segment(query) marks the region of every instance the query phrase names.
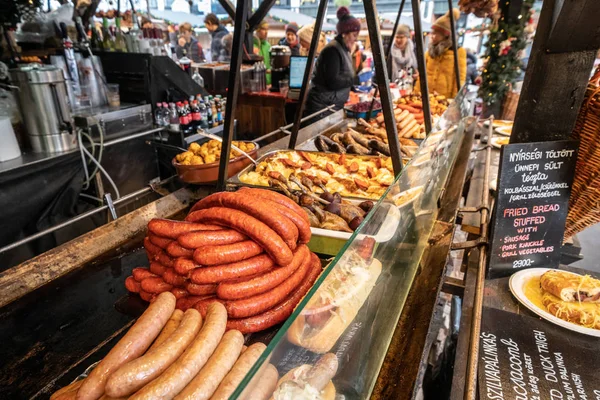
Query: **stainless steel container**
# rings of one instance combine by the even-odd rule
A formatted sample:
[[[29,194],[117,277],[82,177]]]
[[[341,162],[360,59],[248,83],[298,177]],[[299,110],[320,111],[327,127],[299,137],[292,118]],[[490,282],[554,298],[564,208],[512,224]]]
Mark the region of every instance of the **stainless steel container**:
[[[32,148],[34,152],[59,152],[73,149],[77,147],[77,141],[69,104],[67,90],[62,70],[54,66],[41,66],[37,64],[31,64],[10,70],[12,83],[19,87],[18,94],[22,116]]]

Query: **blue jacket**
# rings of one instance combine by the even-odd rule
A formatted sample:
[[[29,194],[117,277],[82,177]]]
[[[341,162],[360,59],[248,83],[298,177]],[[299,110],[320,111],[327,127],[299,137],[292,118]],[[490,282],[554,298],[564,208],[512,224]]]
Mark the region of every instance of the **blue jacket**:
[[[219,57],[222,53],[224,46],[221,39],[229,33],[223,25],[219,25],[215,31],[211,32],[212,40],[210,49],[211,49],[211,61],[217,61]]]

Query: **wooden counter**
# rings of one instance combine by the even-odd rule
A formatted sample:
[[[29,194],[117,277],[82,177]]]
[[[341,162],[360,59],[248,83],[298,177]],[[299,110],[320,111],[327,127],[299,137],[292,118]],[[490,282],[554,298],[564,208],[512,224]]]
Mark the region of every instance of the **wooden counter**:
[[[252,92],[240,95],[238,99],[238,106],[236,110],[236,118],[238,121],[238,129],[239,135],[244,138],[252,139],[274,131],[283,126],[291,122],[296,109],[297,101],[286,98],[279,92],[272,92],[268,90],[260,92]],[[286,120],[286,108],[288,111]]]

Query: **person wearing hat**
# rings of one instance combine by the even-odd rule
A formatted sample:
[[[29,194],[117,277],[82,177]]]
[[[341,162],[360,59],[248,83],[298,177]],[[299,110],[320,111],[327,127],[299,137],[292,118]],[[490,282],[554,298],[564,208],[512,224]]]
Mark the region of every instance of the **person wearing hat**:
[[[411,37],[410,26],[402,24],[398,26],[391,51],[389,61],[391,65],[391,71],[390,78],[392,82],[395,81],[401,77],[401,71],[410,72],[412,68],[413,76],[418,74],[418,66],[413,43]]]
[[[300,45],[298,37],[298,31],[299,27],[295,22],[291,22],[285,26],[286,36],[279,41],[279,45],[289,46],[292,56],[296,56],[300,55]]]
[[[357,40],[361,27],[360,21],[351,15],[348,7],[340,7],[337,11],[338,22],[336,26],[338,35],[328,44],[324,48],[317,59],[315,70],[308,96],[305,114],[309,115],[335,104],[335,109],[341,109],[348,99],[352,86],[359,83],[355,73],[351,56],[351,52]]]
[[[426,69],[429,91],[451,98],[455,97],[461,85],[465,83],[467,66],[466,61],[466,51],[462,47],[457,49],[460,82],[457,86],[454,69],[454,54],[452,48],[452,43],[449,11],[445,15],[437,19],[432,26],[429,48],[426,54]],[[460,16],[460,11],[457,9],[453,9],[454,18],[456,22]],[[415,84],[416,91],[421,90],[419,86]]]
[[[266,21],[262,21],[258,26],[255,32],[256,34],[254,38],[254,53],[263,57],[263,61],[265,65],[267,72],[266,78],[267,84],[271,84],[271,77],[270,50],[271,46],[267,39],[268,35],[269,26]]]
[[[299,29],[297,35],[299,39],[300,49],[300,55],[307,56],[310,48],[310,46],[314,32],[314,23],[312,24],[306,25]],[[326,46],[327,42],[325,33],[321,31],[320,36],[318,43],[316,54],[318,56],[325,46]]]

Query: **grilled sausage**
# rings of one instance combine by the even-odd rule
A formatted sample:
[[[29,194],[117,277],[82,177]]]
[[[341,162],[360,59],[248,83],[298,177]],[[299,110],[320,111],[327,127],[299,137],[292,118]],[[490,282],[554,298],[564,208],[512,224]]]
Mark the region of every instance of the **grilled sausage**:
[[[215,246],[208,246],[196,249],[193,255],[194,260],[199,264],[209,266],[235,262],[244,260],[255,256],[263,252],[262,247],[253,241],[251,240],[241,242],[227,245]]]
[[[139,293],[139,292],[141,288],[140,283],[136,281],[133,277],[134,276],[130,276],[126,278],[125,282],[125,286],[128,291],[134,293]]]
[[[181,287],[185,286],[186,281],[185,277],[178,274],[172,268],[168,268],[165,272],[162,277],[162,278],[166,283],[177,287]]]
[[[255,275],[270,269],[275,265],[271,257],[265,254],[260,255],[238,262],[218,266],[199,268],[194,269],[189,275],[191,282],[198,284],[210,284],[220,282],[226,280]]]
[[[197,268],[200,268],[201,266],[197,264],[192,260],[185,258],[178,258],[173,262],[173,267],[174,271],[180,275],[185,277],[189,276],[190,272],[191,272]]]
[[[140,282],[144,279],[151,277],[156,277],[158,276],[147,269],[142,267],[137,267],[132,270],[132,275],[136,281]]]
[[[191,294],[185,289],[180,287],[176,287],[172,289],[171,288],[171,293],[173,293],[177,299],[183,298],[188,296]]]
[[[267,347],[262,343],[254,343],[245,350],[222,381],[213,395],[210,399],[213,400],[228,400],[253,365],[264,351]]]
[[[186,288],[189,293],[193,295],[200,296],[210,295],[217,292],[217,284],[196,284],[192,282],[188,282],[186,285]]]
[[[150,277],[142,280],[141,285],[142,290],[148,293],[154,294],[158,294],[164,292],[170,291],[173,287],[172,285],[167,283],[160,277]]]
[[[191,258],[193,254],[193,250],[187,248],[182,246],[176,241],[172,241],[167,247],[166,250],[167,254],[173,257],[184,257]]]
[[[150,351],[164,342],[175,330],[179,325],[183,316],[183,311],[175,309],[173,313],[167,322],[158,336],[148,350]]]
[[[153,262],[150,262],[149,271],[158,276],[162,276],[167,269],[168,268],[159,263],[155,261],[151,261]]]
[[[182,246],[189,249],[194,249],[206,246],[223,245],[236,243],[248,239],[247,236],[235,230],[227,229],[217,231],[208,231],[192,232],[180,235],[177,242]]]
[[[181,234],[194,231],[210,231],[223,229],[219,226],[186,222],[187,221],[176,221],[164,219],[152,219],[148,224],[149,231],[159,236],[172,239],[177,239]]]
[[[303,212],[301,207],[292,200],[284,195],[280,193],[270,190],[261,189],[253,188],[243,187],[239,190],[251,195],[269,200],[280,204],[294,211],[301,216],[306,216]],[[308,220],[308,217],[305,218]]]
[[[387,156],[391,156],[390,150],[388,145],[378,140],[373,139],[368,141],[368,144],[369,148],[374,149],[374,150]]]
[[[207,297],[211,297],[211,295],[199,296],[189,295],[191,296],[184,297],[177,300],[176,307],[178,310],[185,311],[195,306],[198,302],[207,298]],[[206,309],[202,316],[206,316]]]
[[[152,302],[154,299],[156,295],[156,294],[151,293],[147,292],[142,289],[140,289],[139,295],[141,299],[147,302]]]
[[[244,400],[268,400],[274,392],[277,386],[279,375],[278,370],[270,363],[265,366],[263,371],[252,380],[256,380],[251,388],[246,389],[242,398]],[[245,394],[247,390],[249,394]]]
[[[164,238],[156,235],[149,232],[148,235],[150,242],[159,247],[163,249],[166,249],[169,244],[173,242],[173,240],[168,238]]]

